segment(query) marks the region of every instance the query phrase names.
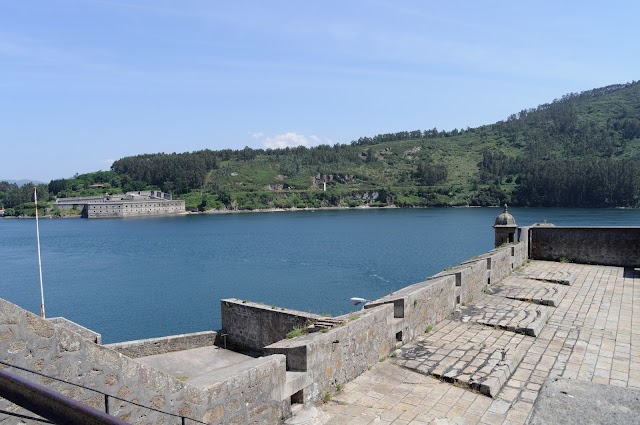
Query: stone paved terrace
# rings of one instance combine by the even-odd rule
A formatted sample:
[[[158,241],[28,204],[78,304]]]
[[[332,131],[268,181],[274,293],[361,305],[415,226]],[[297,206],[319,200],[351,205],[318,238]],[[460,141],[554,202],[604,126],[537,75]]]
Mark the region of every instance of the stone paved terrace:
[[[430,333],[403,347],[398,356],[379,363],[337,392],[323,408],[327,415],[326,424],[392,424],[396,425],[451,424],[464,425],[479,424],[524,424],[529,421],[541,387],[548,377],[557,377],[640,390],[640,270],[620,267],[534,261],[501,283],[508,286],[522,284],[516,280],[538,278],[547,289],[549,283],[572,284],[563,288],[567,292],[556,307],[537,305],[549,309],[546,324],[537,337],[520,335],[495,327],[490,327],[472,321],[446,320],[438,324]],[[506,357],[512,361],[506,366],[515,368],[492,398],[470,389],[463,379],[450,383],[430,376],[428,368],[436,366],[423,357],[415,359],[421,348],[440,348],[440,352],[428,352],[437,356],[445,351],[470,364],[484,351],[487,359],[496,358],[495,353],[507,348]],[[455,344],[476,350],[468,353],[458,349]],[[562,412],[558,412],[558,424],[562,418]]]
[[[205,388],[214,383],[219,381],[221,376],[232,374],[253,358],[230,350],[226,350],[216,346],[207,346],[142,357],[135,359],[139,362],[168,374],[199,388]]]

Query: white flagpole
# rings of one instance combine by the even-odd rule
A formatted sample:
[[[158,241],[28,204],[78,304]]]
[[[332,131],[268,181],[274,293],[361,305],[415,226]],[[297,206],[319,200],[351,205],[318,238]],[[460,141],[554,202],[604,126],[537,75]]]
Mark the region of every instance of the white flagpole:
[[[44,294],[43,289],[43,283],[41,261],[40,239],[39,232],[38,210],[37,205],[37,189],[35,186],[34,189],[35,213],[36,221],[37,243],[38,254],[38,258],[39,274],[40,282],[41,304],[40,309],[42,318],[45,318]]]

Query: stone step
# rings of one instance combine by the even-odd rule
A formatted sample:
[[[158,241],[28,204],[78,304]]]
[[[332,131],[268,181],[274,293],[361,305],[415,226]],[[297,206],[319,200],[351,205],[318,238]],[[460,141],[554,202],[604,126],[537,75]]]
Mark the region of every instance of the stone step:
[[[490,296],[483,299],[486,304],[473,304],[462,307],[451,315],[451,319],[462,321],[464,323],[472,322],[491,327],[535,337],[540,334],[545,325],[550,313],[549,312],[550,307],[543,305],[535,305],[524,301],[514,300],[496,296]]]
[[[576,274],[572,272],[564,271],[537,271],[539,272],[534,272],[526,273],[528,272],[514,273],[515,277],[516,276],[539,281],[553,283],[570,286],[574,282],[576,278]]]
[[[316,331],[320,329],[330,329],[337,326],[344,324],[345,320],[333,318],[322,318],[317,320],[308,328],[317,328],[309,331]]]
[[[490,397],[496,396],[521,362],[524,355],[521,351],[515,350],[511,352],[506,349],[493,349],[472,347],[464,351],[466,360],[457,362],[452,367],[444,368],[436,367],[430,374],[446,382],[461,384]]]
[[[496,285],[491,288],[492,294],[510,299],[523,301],[538,304],[554,307],[557,307],[567,291],[566,287],[556,284],[528,279],[511,279],[507,282]]]
[[[441,335],[437,333],[432,336],[420,338],[417,342],[409,344],[399,350],[399,354],[394,361],[398,365],[426,375],[432,376],[455,385],[475,391],[490,397],[495,397],[514,372],[522,360],[527,348],[531,341],[528,337],[521,335],[515,335],[503,330],[490,330],[478,325],[469,325],[462,333],[457,335],[454,341],[445,341],[446,335]]]

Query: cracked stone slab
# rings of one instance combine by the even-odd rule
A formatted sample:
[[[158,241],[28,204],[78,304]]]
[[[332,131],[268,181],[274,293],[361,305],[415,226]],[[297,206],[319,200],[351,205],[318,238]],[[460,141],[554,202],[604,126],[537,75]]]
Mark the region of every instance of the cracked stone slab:
[[[546,381],[534,406],[530,424],[535,425],[570,425],[595,424],[612,425],[637,424],[640,413],[640,390],[568,379],[555,379],[551,378]]]
[[[553,307],[557,307],[568,289],[560,285],[546,282],[528,279],[515,278],[510,279],[491,288],[494,295],[498,295],[510,299],[524,301]]]
[[[542,331],[550,314],[548,306],[532,304],[531,303],[494,296],[485,298],[486,304],[474,304],[462,307],[461,309],[453,314],[451,318],[465,322],[469,321],[492,327],[536,337]]]
[[[549,271],[544,270],[540,271],[527,273],[526,271],[516,273],[517,276],[522,277],[529,279],[538,281],[558,284],[570,286],[574,282],[576,278],[576,274],[572,272],[559,270]]]
[[[519,344],[525,336],[510,334],[504,331],[493,331],[487,332],[486,327],[479,331],[477,324],[475,329],[470,327],[465,335],[460,335],[456,341],[444,341],[436,336],[429,338],[424,338],[415,343],[403,347],[395,363],[401,366],[425,375],[429,375],[461,387],[476,391],[486,396],[493,397],[497,395],[523,359],[525,351]],[[500,341],[501,343],[488,343],[491,341]]]

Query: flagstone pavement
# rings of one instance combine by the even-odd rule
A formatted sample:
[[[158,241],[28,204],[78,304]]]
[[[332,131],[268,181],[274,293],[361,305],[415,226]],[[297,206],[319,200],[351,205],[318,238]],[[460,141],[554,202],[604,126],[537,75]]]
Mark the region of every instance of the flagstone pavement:
[[[546,306],[546,324],[536,336],[527,336],[472,321],[444,320],[429,333],[404,346],[393,356],[379,363],[334,394],[331,400],[323,405],[327,424],[459,425],[490,424],[514,425],[527,423],[543,383],[550,377],[559,377],[629,388],[640,389],[640,270],[631,268],[533,261],[522,270],[501,282],[506,285],[514,284],[526,274],[530,276],[559,275],[576,276],[573,285],[561,289],[566,292],[556,307]],[[503,358],[512,359],[511,368],[491,397],[473,390],[466,380],[447,380],[446,373],[438,379],[433,376],[438,367],[434,359],[443,361],[457,352],[460,360],[466,355],[470,365],[484,351],[489,353],[482,358],[495,358],[499,363],[498,353],[505,353]],[[470,354],[449,345],[472,344],[475,351]],[[421,347],[429,356],[418,356]],[[456,363],[450,359],[448,364]]]

